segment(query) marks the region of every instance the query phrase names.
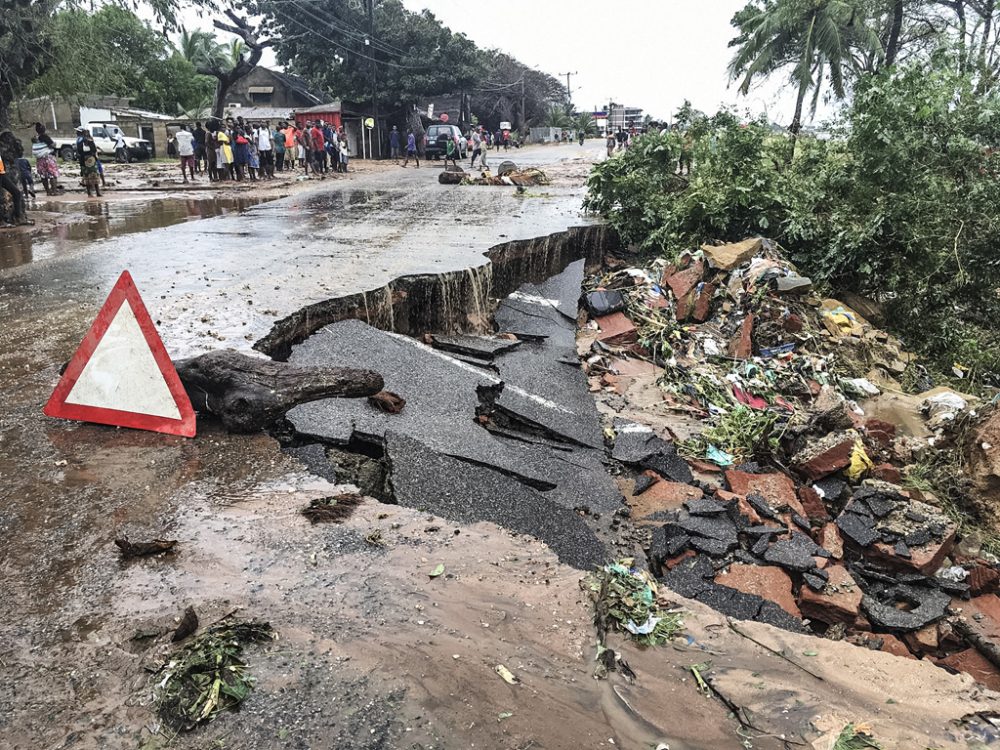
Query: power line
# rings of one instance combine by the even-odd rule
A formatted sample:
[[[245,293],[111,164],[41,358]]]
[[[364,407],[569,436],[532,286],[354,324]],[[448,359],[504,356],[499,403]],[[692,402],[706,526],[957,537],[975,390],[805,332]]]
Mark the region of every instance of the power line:
[[[312,8],[300,4],[299,0],[264,0],[268,4],[278,4],[285,3],[294,5],[317,21],[329,25],[333,28],[340,26],[339,31],[358,41],[369,43],[373,46],[381,47],[383,52],[399,56],[405,56],[408,52],[383,40],[375,39],[373,34],[371,35],[339,18],[325,19],[315,14]]]

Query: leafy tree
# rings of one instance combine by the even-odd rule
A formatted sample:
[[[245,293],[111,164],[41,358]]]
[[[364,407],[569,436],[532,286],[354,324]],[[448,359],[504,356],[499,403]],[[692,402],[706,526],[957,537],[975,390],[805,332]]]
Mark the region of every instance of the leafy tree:
[[[418,13],[407,10],[399,0],[383,0],[374,7],[375,35],[367,34],[368,23],[360,3],[343,0],[295,0],[291,5],[283,0],[247,0],[244,4],[248,11],[263,17],[265,28],[276,37],[277,57],[290,71],[301,75],[323,89],[336,92],[339,99],[371,102],[374,81],[377,90],[376,103],[381,113],[394,112],[405,117],[417,134],[422,136],[423,130],[414,106],[418,100],[436,95],[469,93],[485,78],[484,56],[472,41],[442,25],[434,15],[426,10]]]
[[[572,127],[573,119],[571,111],[568,111],[566,106],[553,105],[549,108],[544,117],[541,124],[545,127],[564,128],[568,128]]]
[[[864,20],[863,3],[858,0],[754,0],[732,19],[740,34],[730,44],[738,49],[728,68],[733,79],[741,78],[740,91],[746,95],[755,79],[766,77],[780,70],[790,69],[789,79],[797,90],[795,110],[789,130],[795,140],[801,129],[804,104],[809,93],[813,92],[812,111],[816,109],[824,79],[828,79],[834,96],[843,99],[846,95],[846,71],[853,64],[852,47],[871,49],[879,45],[877,37]]]
[[[193,65],[178,53],[163,34],[152,29],[133,14],[116,5],[106,5],[92,14],[78,8],[57,12],[49,26],[50,62],[45,72],[31,83],[26,92],[31,95],[54,95],[73,96],[80,93],[109,94],[129,97],[135,106],[160,111],[171,112],[194,106],[210,91],[211,82],[198,75]]]
[[[532,123],[543,121],[552,105],[567,103],[565,89],[561,82],[551,75],[530,68],[511,56],[498,50],[489,50],[484,53],[485,71],[473,93],[472,109],[479,119],[495,127],[501,121],[515,122],[522,130]]]

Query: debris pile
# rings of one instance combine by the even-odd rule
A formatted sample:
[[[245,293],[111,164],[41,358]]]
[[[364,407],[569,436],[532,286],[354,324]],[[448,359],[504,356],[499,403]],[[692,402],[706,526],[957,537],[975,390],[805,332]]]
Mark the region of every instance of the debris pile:
[[[542,170],[536,168],[514,169],[494,175],[489,169],[483,170],[479,177],[466,176],[460,183],[466,185],[485,185],[498,186],[503,185],[523,187],[546,185],[550,184],[550,180]]]
[[[939,497],[920,478],[922,469],[973,415],[974,398],[933,386],[927,373],[894,337],[878,329],[853,306],[817,295],[813,285],[766,240],[759,238],[682,254],[676,261],[638,269],[610,257],[601,276],[592,278],[582,299],[589,318],[578,340],[589,382],[610,422],[606,431],[635,526],[644,532],[651,573],[669,588],[738,619],[750,619],[934,662],[1000,689],[1000,568],[982,544],[963,543],[963,526],[953,498]]]

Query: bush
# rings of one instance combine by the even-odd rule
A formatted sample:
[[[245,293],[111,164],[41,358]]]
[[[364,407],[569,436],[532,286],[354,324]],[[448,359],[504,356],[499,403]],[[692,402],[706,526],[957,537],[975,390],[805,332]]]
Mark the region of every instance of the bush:
[[[695,163],[689,179],[674,174],[681,143],[679,134],[644,136],[630,152],[595,166],[587,206],[602,213],[626,240],[667,256],[710,240],[736,241],[757,234],[774,237],[805,273],[834,287],[872,296],[883,303],[890,325],[912,345],[948,369],[956,360],[980,373],[995,373],[1000,365],[1000,258],[996,248],[1000,218],[1000,155],[992,150],[1000,143],[1000,104],[995,97],[978,95],[967,77],[935,70],[930,63],[864,81],[831,141],[801,138],[790,160],[790,138],[773,134],[762,120],[741,125],[728,111],[714,117],[701,132],[693,127]]]

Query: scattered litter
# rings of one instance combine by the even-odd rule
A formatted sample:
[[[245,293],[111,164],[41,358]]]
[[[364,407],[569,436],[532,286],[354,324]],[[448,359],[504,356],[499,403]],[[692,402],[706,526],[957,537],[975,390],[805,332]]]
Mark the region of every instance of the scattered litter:
[[[356,493],[344,493],[337,495],[313,499],[308,506],[301,511],[312,523],[327,522],[340,523],[347,519],[363,501],[363,497]]]
[[[127,537],[115,539],[115,544],[118,548],[122,557],[126,559],[143,556],[148,556],[161,554],[172,552],[177,544],[177,540],[163,540],[157,539],[146,542],[132,542]]]
[[[237,707],[250,693],[255,681],[241,657],[246,644],[271,640],[276,636],[269,624],[255,621],[231,621],[215,625],[172,654],[160,673],[162,677],[156,687],[156,702],[159,715],[170,726],[176,730],[190,730],[200,723],[209,720],[221,711]]]
[[[840,381],[841,388],[849,395],[862,398],[878,396],[881,392],[879,388],[866,378],[847,378]]]
[[[516,685],[520,683],[520,680],[507,668],[503,665],[499,664],[493,670],[507,683],[511,685]]]
[[[831,750],[883,750],[881,745],[875,741],[874,737],[870,733],[870,727],[864,724],[849,724],[844,727]]]
[[[193,606],[188,606],[185,611],[178,626],[175,630],[171,638],[172,642],[178,642],[193,634],[197,631],[199,624],[199,620]]]
[[[501,722],[514,716],[514,712],[500,712],[498,715],[498,722]]]
[[[848,478],[852,481],[857,481],[863,475],[874,468],[874,464],[867,454],[863,443],[859,440],[854,445],[851,455],[850,464],[846,471]]]
[[[626,560],[611,565],[607,565],[587,578],[585,582],[595,603],[601,634],[606,633],[609,626],[630,633],[638,643],[645,645],[656,645],[668,642],[681,632],[683,625],[682,613],[678,612],[667,612],[657,600],[658,585],[648,572],[631,567],[632,561]]]
[[[927,416],[929,426],[933,429],[937,429],[950,422],[954,421],[957,415],[968,407],[968,402],[956,393],[949,391],[945,391],[927,398],[922,405],[922,409]]]
[[[429,577],[433,579],[438,577],[445,573],[445,566],[442,564],[438,564],[433,570],[428,573]]]

